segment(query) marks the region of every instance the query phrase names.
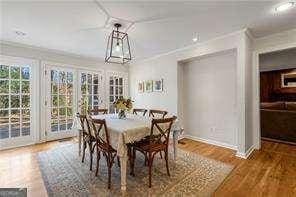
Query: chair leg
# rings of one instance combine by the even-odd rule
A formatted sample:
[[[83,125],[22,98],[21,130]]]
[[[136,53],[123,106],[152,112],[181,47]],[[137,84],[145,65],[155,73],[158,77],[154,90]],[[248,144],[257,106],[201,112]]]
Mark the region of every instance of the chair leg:
[[[120,160],[118,155],[117,158],[118,167],[122,167],[120,165]]]
[[[160,150],[160,157],[162,160],[162,152]]]
[[[151,153],[149,153],[148,157],[149,171],[149,188],[153,187],[152,186],[152,169],[153,161],[153,157]]]
[[[166,163],[167,175],[170,176],[169,168],[168,161],[168,152],[166,149],[165,154],[165,159]]]
[[[108,171],[108,189],[112,188],[111,187],[111,170],[112,164],[110,158],[111,156],[108,154],[106,154],[106,159]]]
[[[92,167],[93,157],[92,144],[90,141],[89,145],[90,159],[90,171],[92,171]]]
[[[96,171],[95,176],[98,176],[99,166],[100,156],[100,152],[97,148],[97,158]]]
[[[131,170],[130,175],[135,176],[134,171],[134,166],[136,155],[136,150],[133,148],[132,147],[131,154],[130,162]]]
[[[86,144],[85,140],[83,143],[83,149],[82,162],[84,162],[85,156]]]

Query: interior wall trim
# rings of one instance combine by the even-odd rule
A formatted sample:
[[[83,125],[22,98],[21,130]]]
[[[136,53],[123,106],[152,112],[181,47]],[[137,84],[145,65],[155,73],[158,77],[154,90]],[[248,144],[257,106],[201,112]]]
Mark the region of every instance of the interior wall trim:
[[[238,149],[238,147],[237,146],[226,143],[213,140],[202,138],[190,135],[184,135],[183,138],[187,138],[192,140],[201,142],[213,145],[219,146],[225,148],[226,148],[237,151]]]

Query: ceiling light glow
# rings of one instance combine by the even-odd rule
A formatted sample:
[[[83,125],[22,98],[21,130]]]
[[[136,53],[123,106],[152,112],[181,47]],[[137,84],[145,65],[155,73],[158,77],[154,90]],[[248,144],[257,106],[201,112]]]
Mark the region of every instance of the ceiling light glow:
[[[276,10],[274,11],[281,12],[287,10],[293,7],[295,4],[294,2],[287,2],[287,3],[280,5],[274,9]]]
[[[194,41],[192,42],[197,42],[198,40],[198,38],[196,37],[192,39]]]

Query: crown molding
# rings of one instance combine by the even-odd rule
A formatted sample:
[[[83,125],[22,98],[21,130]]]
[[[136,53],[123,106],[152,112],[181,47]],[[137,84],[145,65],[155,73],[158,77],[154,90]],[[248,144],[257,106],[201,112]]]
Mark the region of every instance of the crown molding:
[[[0,40],[0,44],[14,46],[14,47],[18,47],[30,49],[44,52],[48,53],[52,53],[65,56],[81,59],[84,59],[96,61],[101,63],[105,63],[104,59],[102,58],[100,58],[89,56],[80,55],[75,53],[72,53],[60,50],[46,48],[42,47],[38,47],[33,45],[29,45],[15,42],[3,40]]]

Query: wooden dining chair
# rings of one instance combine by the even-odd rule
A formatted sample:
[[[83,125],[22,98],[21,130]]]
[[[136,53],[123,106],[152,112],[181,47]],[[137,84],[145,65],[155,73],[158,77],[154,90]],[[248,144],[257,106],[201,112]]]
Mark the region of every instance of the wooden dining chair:
[[[155,155],[163,151],[165,154],[164,158],[165,158],[167,173],[169,177],[170,175],[169,171],[168,156],[168,150],[170,133],[173,122],[176,120],[176,116],[172,116],[174,117],[159,119],[153,119],[151,125],[151,129],[149,138],[147,138],[138,142],[133,143],[131,146],[132,150],[131,157],[130,163],[131,161],[131,175],[135,176],[134,171],[134,165],[136,157],[136,151],[138,151],[144,154],[145,158],[149,159],[148,160],[149,174],[149,187],[153,186],[152,185],[151,181],[152,171],[152,166],[154,158]]]
[[[93,109],[89,109],[88,112],[89,115],[93,115],[106,114],[108,113],[108,109],[104,109],[94,108]]]
[[[133,114],[138,115],[138,111],[139,113],[143,113],[143,116],[145,116],[145,114],[146,114],[148,110],[146,109],[133,109]]]
[[[107,165],[108,171],[108,189],[110,189],[111,185],[111,170],[114,162],[115,156],[116,158],[117,153],[116,149],[113,148],[110,143],[110,138],[108,130],[105,119],[92,119],[92,124],[95,135],[95,139],[97,156],[97,160],[96,171],[95,175],[98,176],[99,164],[99,163],[101,156],[101,152],[104,157],[105,157]]]
[[[94,145],[95,139],[93,135],[92,134],[89,120],[87,116],[86,115],[82,115],[78,113],[77,113],[76,117],[78,118],[81,126],[82,138],[83,149],[82,147],[83,153],[82,158],[82,162],[84,162],[85,156],[85,152],[87,147],[89,148],[90,160],[90,170],[92,170],[92,163],[93,159]]]
[[[160,110],[156,110],[152,109],[150,110],[149,111],[149,117],[159,117],[163,118],[169,113],[166,111]]]

